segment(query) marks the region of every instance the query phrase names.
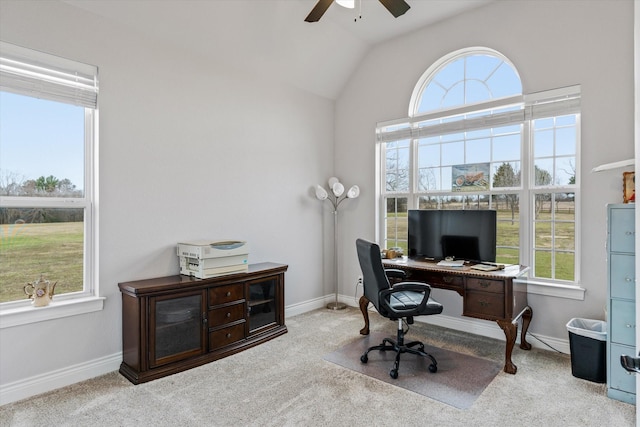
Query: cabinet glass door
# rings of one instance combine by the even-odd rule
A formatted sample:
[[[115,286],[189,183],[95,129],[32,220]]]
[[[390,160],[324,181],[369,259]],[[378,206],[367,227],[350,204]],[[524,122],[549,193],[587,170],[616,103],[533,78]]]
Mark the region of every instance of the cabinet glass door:
[[[150,347],[150,366],[156,366],[204,353],[203,298],[203,292],[193,294],[174,297],[155,297],[150,299],[151,326]]]
[[[249,329],[250,333],[254,332],[259,329],[276,323],[277,317],[276,294],[278,291],[278,282],[277,278],[271,278],[249,283]]]

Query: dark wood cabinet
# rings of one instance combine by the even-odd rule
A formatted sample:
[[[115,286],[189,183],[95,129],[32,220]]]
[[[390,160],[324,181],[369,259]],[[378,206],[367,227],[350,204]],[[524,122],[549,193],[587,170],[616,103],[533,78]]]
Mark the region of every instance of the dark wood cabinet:
[[[119,283],[122,295],[123,323],[123,360],[119,372],[134,384],[145,382],[188,369],[225,357],[264,342],[287,332],[284,322],[284,274],[289,266],[275,263],[260,263],[249,266],[248,272],[203,279],[180,275]]]

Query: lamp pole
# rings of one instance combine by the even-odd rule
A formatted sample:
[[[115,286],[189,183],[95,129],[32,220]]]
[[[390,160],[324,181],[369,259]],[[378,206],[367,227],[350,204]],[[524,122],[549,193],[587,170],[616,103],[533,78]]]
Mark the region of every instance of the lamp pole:
[[[329,200],[333,206],[334,226],[334,263],[333,267],[334,271],[335,301],[327,305],[327,308],[333,310],[341,310],[346,308],[346,304],[338,302],[338,207],[346,198],[356,198],[360,195],[360,190],[358,186],[354,184],[344,195],[344,187],[337,178],[331,177],[328,181],[330,193],[325,190],[322,186],[317,185],[315,191],[317,199],[322,201]]]

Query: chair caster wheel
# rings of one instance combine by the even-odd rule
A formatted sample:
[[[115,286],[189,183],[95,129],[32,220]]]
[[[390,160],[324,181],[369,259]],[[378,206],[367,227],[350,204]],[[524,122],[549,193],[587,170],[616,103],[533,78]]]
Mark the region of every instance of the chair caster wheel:
[[[428,368],[431,373],[436,373],[437,371],[437,365],[433,364],[429,365],[429,368]]]
[[[392,369],[390,372],[390,377],[393,379],[397,379],[398,377],[398,371],[396,369]]]
[[[368,356],[365,354],[361,356],[360,359],[362,363],[367,363],[368,361]]]

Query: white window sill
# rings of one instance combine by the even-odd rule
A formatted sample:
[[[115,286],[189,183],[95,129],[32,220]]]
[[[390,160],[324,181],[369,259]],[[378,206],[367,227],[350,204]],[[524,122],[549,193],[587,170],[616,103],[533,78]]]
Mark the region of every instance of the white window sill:
[[[57,301],[52,301],[48,306],[44,307],[23,306],[12,308],[6,308],[0,309],[0,329],[35,323],[55,319],[83,314],[99,311],[103,309],[105,297],[101,297],[89,296],[91,297],[76,298]]]
[[[532,294],[578,300],[584,300],[585,289],[579,286],[575,286],[558,284],[532,281],[533,280],[526,280],[527,286],[527,293]]]

